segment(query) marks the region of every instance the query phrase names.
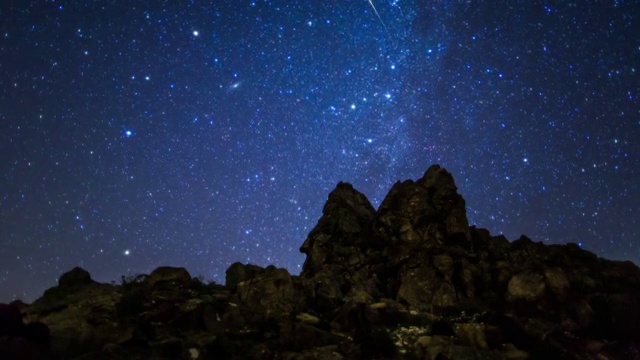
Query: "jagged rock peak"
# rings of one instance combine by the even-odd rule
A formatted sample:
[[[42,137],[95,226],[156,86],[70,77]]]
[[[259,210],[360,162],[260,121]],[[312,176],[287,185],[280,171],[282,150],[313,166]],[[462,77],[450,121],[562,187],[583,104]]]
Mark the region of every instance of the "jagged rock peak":
[[[444,168],[437,164],[434,164],[427,169],[422,178],[420,178],[417,182],[428,188],[432,187],[437,188],[448,188],[453,190],[457,190],[453,176]]]
[[[308,256],[303,267],[302,276],[317,272],[327,260],[338,261],[347,260],[339,254],[345,253],[336,247],[348,247],[354,245],[362,233],[370,224],[374,218],[375,210],[365,195],[355,190],[351,184],[340,182],[330,194],[324,207],[322,216],[299,250]]]
[[[323,209],[323,216],[329,215],[333,215],[335,211],[339,209],[350,210],[356,217],[359,221],[370,221],[373,217],[375,210],[365,195],[354,189],[350,183],[343,182],[339,182],[335,189],[329,194],[328,200]]]
[[[401,244],[442,244],[459,245],[471,250],[471,238],[468,221],[466,216],[465,201],[458,192],[452,175],[445,169],[437,165],[432,165],[426,172],[423,177],[415,182],[411,180],[396,183],[383,201],[378,211],[376,230],[381,233],[381,237],[390,238]]]
[[[458,192],[452,175],[446,170],[438,165],[432,165],[418,181],[408,180],[394,184],[382,203],[377,212],[363,194],[354,189],[351,184],[340,182],[330,194],[323,210],[323,215],[309,235],[299,251],[308,255],[300,276],[309,278],[315,276],[325,266],[342,267],[346,264],[362,263],[362,253],[368,249],[382,250],[388,247],[396,248],[390,252],[398,259],[402,259],[419,249],[434,245],[445,245],[459,246],[467,250],[472,250],[472,241],[465,209],[465,201]]]

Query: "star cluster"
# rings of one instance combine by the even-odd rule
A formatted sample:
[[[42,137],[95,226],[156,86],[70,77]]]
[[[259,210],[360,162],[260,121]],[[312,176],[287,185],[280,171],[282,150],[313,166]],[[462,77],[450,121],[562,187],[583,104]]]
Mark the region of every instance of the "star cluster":
[[[640,11],[635,1],[436,1],[414,0],[372,1],[129,1],[73,2],[55,1],[2,2],[0,13],[0,302],[20,298],[30,301],[55,284],[59,274],[79,264],[98,281],[109,281],[164,265],[183,266],[196,275],[223,283],[225,269],[234,261],[279,265],[297,274],[305,257],[297,250],[321,214],[326,197],[339,180],[350,182],[378,206],[395,181],[420,177],[430,164],[438,163],[451,171],[466,202],[470,222],[513,239],[523,233],[535,240],[550,243],[574,242],[603,257],[640,262]]]

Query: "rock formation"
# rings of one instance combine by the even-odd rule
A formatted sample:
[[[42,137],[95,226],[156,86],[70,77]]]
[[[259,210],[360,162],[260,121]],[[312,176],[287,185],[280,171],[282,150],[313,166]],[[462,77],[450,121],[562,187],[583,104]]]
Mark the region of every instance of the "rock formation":
[[[161,267],[146,275],[123,280],[121,285],[95,283],[87,272],[77,267],[61,277],[58,286],[48,290],[42,297],[24,308],[28,320],[46,323],[51,331],[50,358],[79,359],[300,359],[629,359],[640,358],[640,269],[632,263],[604,260],[574,244],[547,245],[522,237],[514,242],[468,225],[464,200],[458,193],[452,175],[435,164],[419,180],[396,182],[376,212],[365,196],[346,183],[340,183],[330,194],[322,216],[299,250],[307,255],[301,274],[293,277],[286,269],[234,263],[226,272],[226,285],[204,284],[182,268]]]

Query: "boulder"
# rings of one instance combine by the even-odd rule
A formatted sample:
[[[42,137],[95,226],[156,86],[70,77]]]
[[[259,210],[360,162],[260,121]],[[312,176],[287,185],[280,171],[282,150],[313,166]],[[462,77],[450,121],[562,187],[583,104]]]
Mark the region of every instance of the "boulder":
[[[544,277],[536,272],[526,271],[512,277],[508,284],[506,297],[507,301],[523,300],[531,302],[539,300],[544,294],[546,287]]]
[[[73,289],[78,289],[84,286],[94,283],[88,271],[85,270],[79,267],[74,267],[73,269],[65,273],[59,278],[58,282],[60,287],[65,289],[69,291]]]
[[[186,269],[181,267],[176,267],[164,266],[156,269],[152,271],[145,281],[147,285],[152,287],[157,285],[161,283],[165,284],[169,283],[174,284],[186,284],[192,280],[191,276]]]
[[[176,309],[176,304],[180,302],[185,301],[189,298],[188,292],[194,283],[191,276],[185,268],[164,266],[166,267],[160,267],[151,272],[143,281],[143,286],[149,289],[146,296],[151,303],[159,304],[153,317],[157,321],[162,321],[173,316],[172,314]]]
[[[237,284],[237,296],[241,304],[253,309],[259,310],[269,317],[273,316],[277,317],[286,316],[292,313],[298,306],[299,299],[294,288],[291,276],[286,269],[280,269],[270,266],[264,270],[261,274],[255,277]]]
[[[256,265],[250,264],[244,264],[237,262],[231,265],[226,271],[226,279],[225,283],[226,287],[233,291],[235,291],[237,287],[238,283],[246,281],[253,278],[265,270],[261,267]]]

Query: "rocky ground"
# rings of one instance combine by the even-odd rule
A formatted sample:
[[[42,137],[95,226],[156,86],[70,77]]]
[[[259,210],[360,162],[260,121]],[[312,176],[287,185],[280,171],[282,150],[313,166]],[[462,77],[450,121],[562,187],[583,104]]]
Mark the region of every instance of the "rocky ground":
[[[438,166],[432,166],[421,179],[396,183],[376,212],[364,195],[342,182],[330,194],[322,216],[300,249],[307,256],[301,275],[293,276],[285,269],[235,263],[227,269],[225,285],[205,284],[181,268],[161,267],[149,274],[126,279],[119,285],[95,283],[84,269],[76,268],[61,276],[58,284],[30,305],[15,302],[12,307],[26,314],[23,322],[11,328],[5,305],[0,316],[0,358],[46,359],[456,359],[640,359],[640,269],[632,263],[604,260],[574,244],[547,245],[522,237],[514,242],[468,225],[464,200],[458,193],[452,175]],[[50,337],[43,335],[42,324],[48,326]]]

